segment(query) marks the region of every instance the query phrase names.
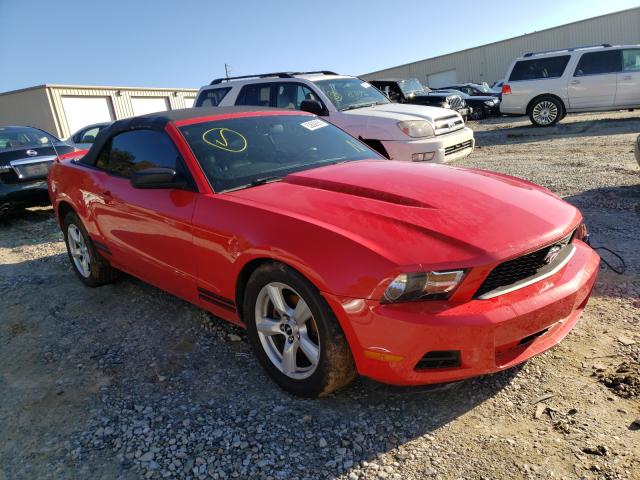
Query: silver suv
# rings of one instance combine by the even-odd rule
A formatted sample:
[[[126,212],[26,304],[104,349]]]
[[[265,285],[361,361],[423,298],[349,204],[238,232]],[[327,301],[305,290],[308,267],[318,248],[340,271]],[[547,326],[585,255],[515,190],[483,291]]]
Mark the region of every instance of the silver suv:
[[[513,62],[507,73],[505,82],[502,88],[502,100],[500,110],[503,114],[529,115],[532,124],[543,127],[553,125],[570,112],[602,111],[640,108],[640,45],[616,46],[604,44],[595,46],[588,46],[526,54]]]
[[[393,103],[372,85],[356,77],[341,75],[327,71],[294,73],[286,72],[218,79],[201,88],[195,101],[195,107],[247,105],[302,110],[317,114],[365,143],[389,159],[408,161],[443,162],[465,157],[473,151],[474,139],[472,130],[466,127],[463,118],[453,110],[429,106]]]

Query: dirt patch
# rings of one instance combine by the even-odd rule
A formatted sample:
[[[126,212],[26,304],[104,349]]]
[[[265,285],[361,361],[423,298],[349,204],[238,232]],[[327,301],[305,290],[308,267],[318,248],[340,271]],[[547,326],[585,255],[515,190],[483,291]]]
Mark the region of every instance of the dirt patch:
[[[640,396],[640,364],[637,363],[623,362],[613,370],[596,373],[598,380],[610,389],[617,395],[624,398],[628,398]]]

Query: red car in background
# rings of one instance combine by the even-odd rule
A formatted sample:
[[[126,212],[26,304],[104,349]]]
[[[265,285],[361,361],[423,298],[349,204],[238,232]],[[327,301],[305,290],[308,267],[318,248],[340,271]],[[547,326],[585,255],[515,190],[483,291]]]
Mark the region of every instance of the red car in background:
[[[320,396],[346,385],[358,374],[389,384],[414,385],[448,382],[509,368],[557,344],[575,324],[590,295],[598,272],[599,257],[583,240],[586,234],[580,211],[540,186],[501,174],[436,165],[388,161],[345,132],[315,116],[296,111],[230,108],[201,108],[164,112],[118,121],[100,133],[91,149],[84,156],[55,163],[49,174],[49,190],[75,272],[86,285],[94,287],[113,280],[120,269],[245,328],[259,362],[279,385],[297,395]]]

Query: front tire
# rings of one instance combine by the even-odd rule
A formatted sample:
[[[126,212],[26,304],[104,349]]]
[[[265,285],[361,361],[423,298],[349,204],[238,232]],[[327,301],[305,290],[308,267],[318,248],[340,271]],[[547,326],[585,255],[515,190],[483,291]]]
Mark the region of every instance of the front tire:
[[[560,101],[553,97],[542,97],[538,99],[530,106],[529,113],[530,120],[533,125],[540,127],[548,127],[554,125],[564,117],[564,107]]]
[[[325,396],[351,382],[356,375],[353,359],[346,339],[335,316],[316,288],[298,272],[280,263],[271,263],[259,267],[251,276],[247,284],[243,306],[244,318],[250,342],[261,365],[278,385],[294,395],[309,397]]]
[[[97,253],[89,235],[79,217],[74,212],[69,212],[65,217],[63,221],[63,232],[64,238],[72,268],[80,280],[86,285],[90,287],[96,287],[113,281],[117,276],[117,271],[104,259]]]

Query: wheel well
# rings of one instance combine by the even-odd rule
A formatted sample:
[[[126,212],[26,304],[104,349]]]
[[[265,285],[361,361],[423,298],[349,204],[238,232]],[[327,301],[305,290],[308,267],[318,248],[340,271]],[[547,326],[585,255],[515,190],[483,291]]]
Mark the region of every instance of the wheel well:
[[[384,146],[380,140],[374,139],[364,139],[361,137],[359,137],[360,141],[361,141],[377,152],[384,156],[385,158],[390,159],[390,157]]]
[[[258,258],[250,261],[243,267],[238,276],[236,283],[236,287],[235,302],[238,314],[238,315],[243,322],[243,309],[244,297],[248,280],[254,271],[264,264],[277,262],[275,260],[268,258]]]
[[[66,215],[70,212],[75,212],[73,208],[68,202],[63,201],[58,204],[58,206],[57,210],[59,223],[62,224]]]
[[[531,112],[531,110],[535,102],[544,97],[549,97],[554,99],[558,101],[560,104],[564,112],[566,112],[566,107],[562,99],[556,95],[552,94],[542,94],[533,98],[529,103],[526,110],[528,116]]]

